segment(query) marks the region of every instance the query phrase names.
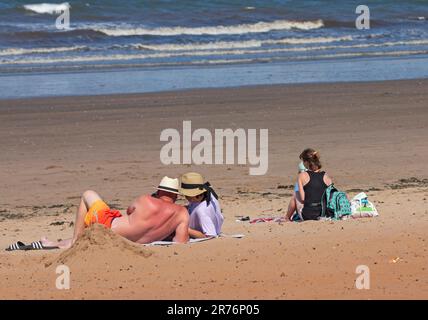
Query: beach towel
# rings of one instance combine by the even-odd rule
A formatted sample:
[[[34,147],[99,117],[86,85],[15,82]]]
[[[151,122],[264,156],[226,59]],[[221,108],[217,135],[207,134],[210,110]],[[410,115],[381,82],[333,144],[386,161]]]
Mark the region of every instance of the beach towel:
[[[188,243],[192,244],[193,243],[201,242],[210,240],[215,239],[221,237],[238,238],[242,238],[246,235],[240,234],[235,234],[231,235],[225,234],[222,233],[220,236],[215,236],[203,238],[194,239],[190,239]],[[177,244],[176,242],[170,241],[156,241],[154,242],[143,245],[146,246],[165,246]]]
[[[257,218],[250,221],[251,224],[263,222],[275,222],[279,223],[286,222],[286,218],[282,216],[283,217],[275,217]]]

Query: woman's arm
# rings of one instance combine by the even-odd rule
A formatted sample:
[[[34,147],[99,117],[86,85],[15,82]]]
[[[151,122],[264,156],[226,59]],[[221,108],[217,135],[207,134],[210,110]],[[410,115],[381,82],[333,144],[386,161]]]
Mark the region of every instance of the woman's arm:
[[[327,173],[324,175],[324,183],[328,186],[330,186],[333,182],[331,178],[329,177]]]
[[[188,228],[188,230],[190,238],[195,238],[193,239],[202,238],[206,238],[207,236],[203,233],[199,231],[194,229]]]
[[[304,202],[305,198],[305,192],[303,187],[308,183],[308,174],[305,172],[303,172],[299,174],[298,178],[299,194],[302,202]]]

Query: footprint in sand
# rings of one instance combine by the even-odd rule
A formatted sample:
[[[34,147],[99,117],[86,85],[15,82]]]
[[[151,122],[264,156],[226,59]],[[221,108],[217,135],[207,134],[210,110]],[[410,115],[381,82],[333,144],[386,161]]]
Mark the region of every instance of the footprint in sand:
[[[48,166],[44,169],[47,170],[55,169],[64,168],[62,166],[52,165]]]

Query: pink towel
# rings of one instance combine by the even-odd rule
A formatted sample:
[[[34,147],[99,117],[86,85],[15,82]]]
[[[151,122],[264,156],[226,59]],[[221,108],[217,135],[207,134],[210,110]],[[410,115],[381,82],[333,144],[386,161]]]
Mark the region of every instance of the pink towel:
[[[250,223],[252,223],[269,222],[273,221],[274,222],[284,222],[286,221],[285,217],[269,217],[267,218],[257,218],[250,221]]]

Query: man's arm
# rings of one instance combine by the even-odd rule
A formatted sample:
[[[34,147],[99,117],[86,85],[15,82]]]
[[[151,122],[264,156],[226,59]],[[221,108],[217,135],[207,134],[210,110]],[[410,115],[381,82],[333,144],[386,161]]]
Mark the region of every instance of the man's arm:
[[[189,240],[189,217],[186,209],[183,208],[183,210],[180,214],[182,218],[175,231],[175,235],[173,239],[174,242],[183,243],[187,243]]]

